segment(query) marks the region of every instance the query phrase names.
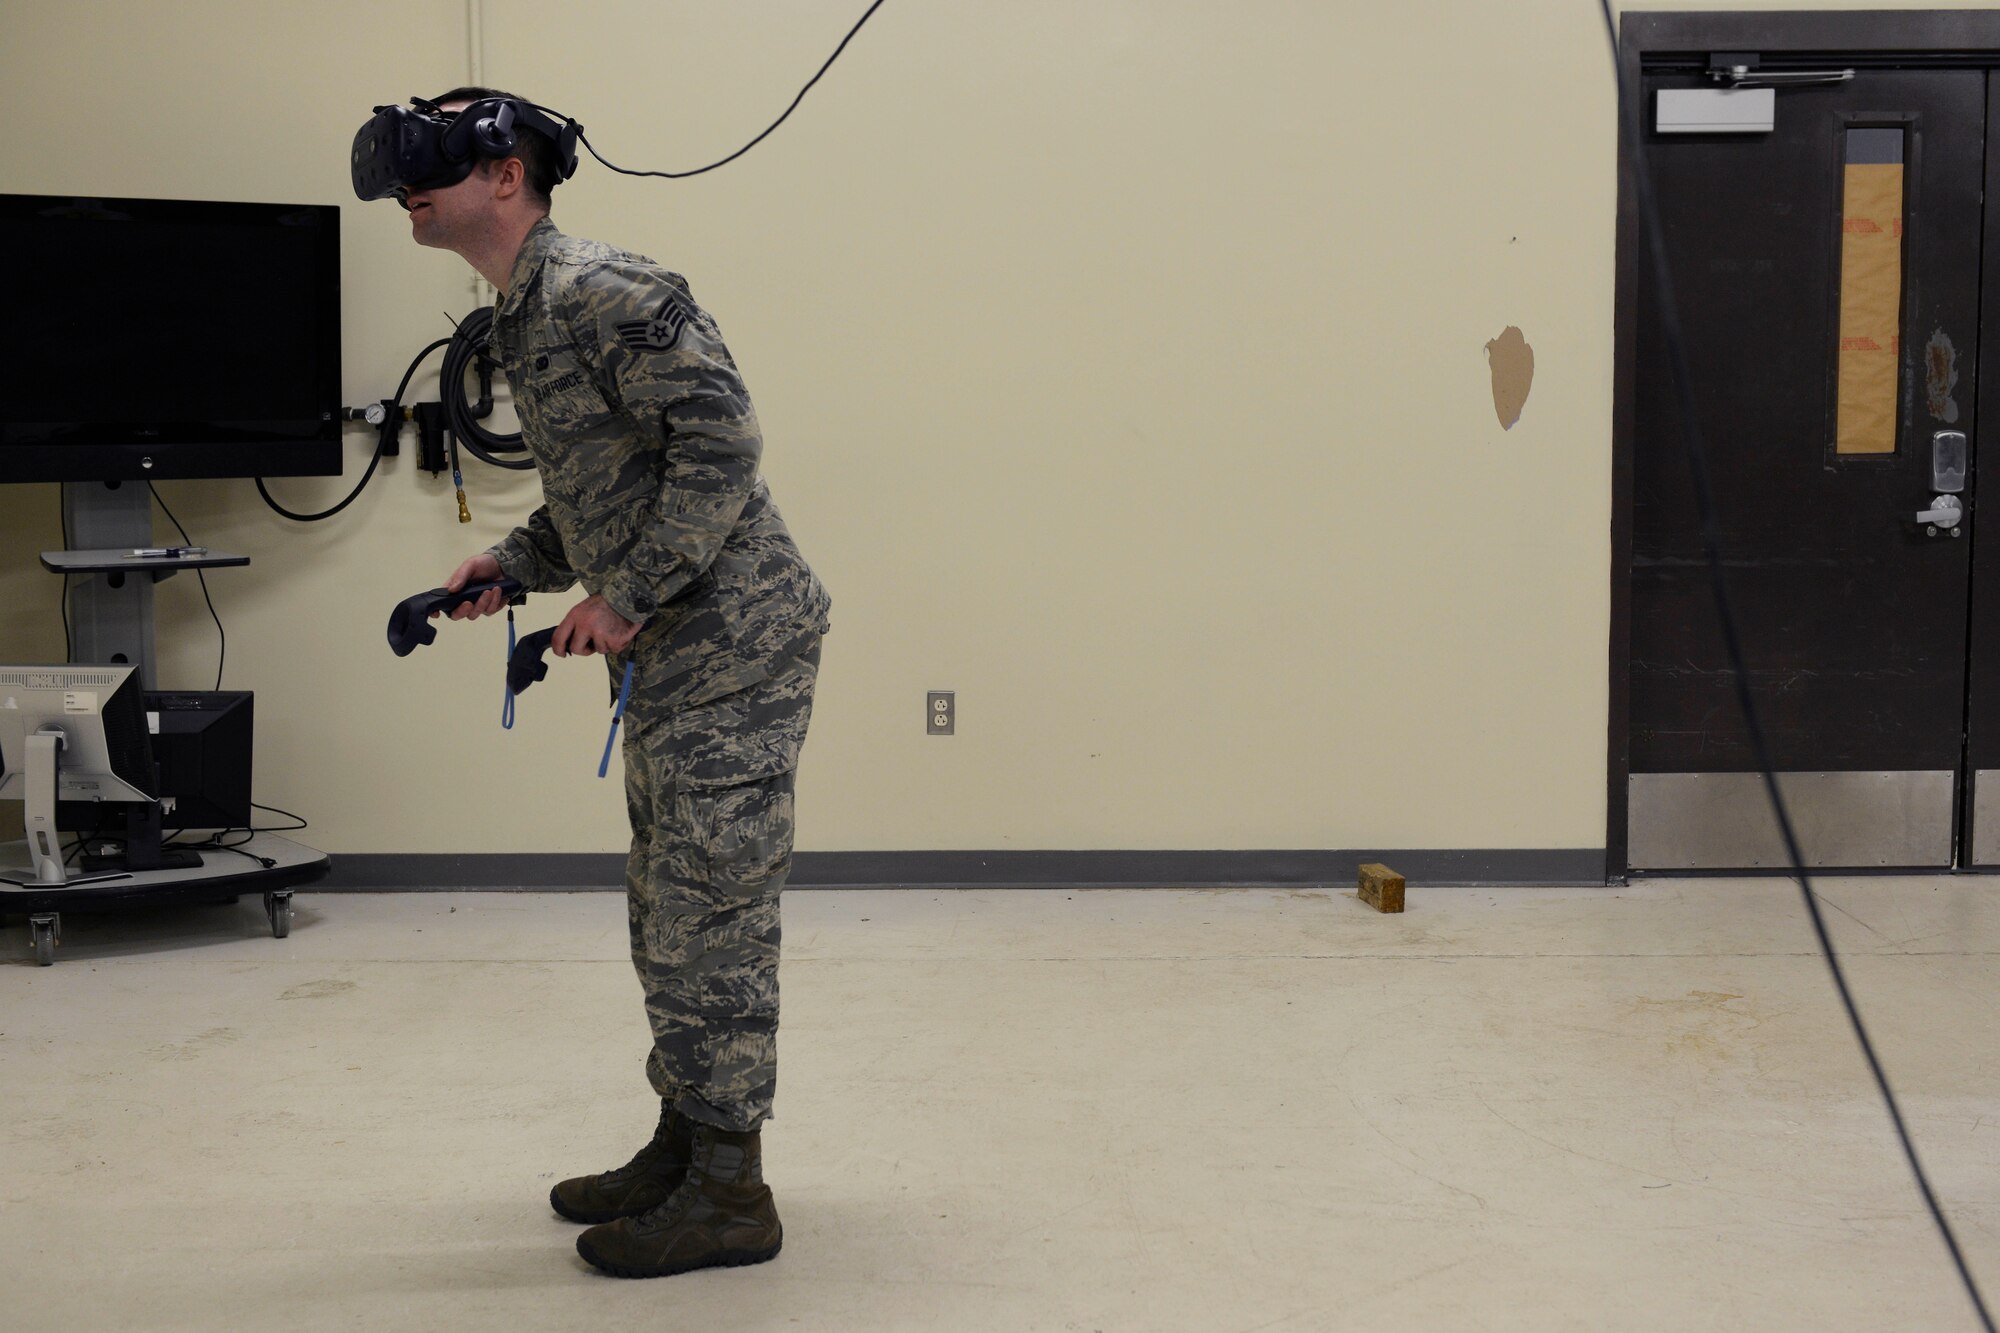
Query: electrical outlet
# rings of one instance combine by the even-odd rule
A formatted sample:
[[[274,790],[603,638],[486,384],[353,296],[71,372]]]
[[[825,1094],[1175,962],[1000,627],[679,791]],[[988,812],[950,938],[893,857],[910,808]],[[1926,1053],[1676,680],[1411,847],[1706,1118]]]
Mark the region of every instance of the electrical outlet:
[[[927,729],[931,735],[947,736],[955,734],[955,693],[950,691],[932,691],[927,693]]]

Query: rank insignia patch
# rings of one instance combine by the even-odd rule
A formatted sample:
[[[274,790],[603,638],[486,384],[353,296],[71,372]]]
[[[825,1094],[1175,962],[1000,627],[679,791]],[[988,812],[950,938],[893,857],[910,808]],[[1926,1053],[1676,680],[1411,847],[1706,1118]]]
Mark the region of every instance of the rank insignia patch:
[[[615,328],[621,342],[627,349],[637,352],[655,352],[669,350],[676,345],[683,329],[691,317],[687,307],[676,294],[669,294],[651,318],[621,322]]]

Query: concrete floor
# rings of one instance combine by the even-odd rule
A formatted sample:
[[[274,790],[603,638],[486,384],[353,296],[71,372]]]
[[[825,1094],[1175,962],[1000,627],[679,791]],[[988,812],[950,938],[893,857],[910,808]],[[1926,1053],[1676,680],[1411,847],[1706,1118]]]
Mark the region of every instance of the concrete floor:
[[[1625,890],[1412,889],[1406,915],[1383,918],[1340,891],[796,892],[787,897],[781,1087],[766,1159],[788,1235],[782,1256],[764,1267],[638,1283],[598,1277],[544,1199],[558,1176],[620,1163],[652,1128],[643,1021],[616,894],[300,895],[291,938],[271,940],[257,901],[66,921],[56,967],[33,967],[19,917],[0,936],[0,1297],[9,1329],[357,1328],[1702,1330],[1971,1329],[1974,1320],[1908,1176],[1789,883],[1651,881]],[[2000,1297],[2000,886],[1985,878],[1830,880],[1822,889],[1869,1023],[1974,1269]]]

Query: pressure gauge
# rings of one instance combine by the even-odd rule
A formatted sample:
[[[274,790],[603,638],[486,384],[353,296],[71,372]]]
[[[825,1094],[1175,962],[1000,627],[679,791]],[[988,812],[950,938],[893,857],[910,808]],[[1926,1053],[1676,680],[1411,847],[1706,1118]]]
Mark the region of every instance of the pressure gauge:
[[[385,404],[379,401],[370,404],[363,410],[363,418],[367,424],[379,427],[387,420],[387,409]]]

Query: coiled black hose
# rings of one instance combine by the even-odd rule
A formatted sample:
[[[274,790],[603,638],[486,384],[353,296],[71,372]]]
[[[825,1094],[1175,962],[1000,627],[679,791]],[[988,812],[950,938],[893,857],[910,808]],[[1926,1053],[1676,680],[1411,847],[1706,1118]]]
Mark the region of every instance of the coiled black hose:
[[[445,351],[440,380],[440,395],[445,405],[449,427],[456,439],[478,458],[494,466],[515,470],[527,470],[535,467],[532,457],[507,459],[495,455],[526,451],[520,431],[503,435],[486,429],[479,413],[467,400],[465,377],[481,361],[488,376],[498,363],[486,355],[493,318],[492,307],[481,306],[461,320]],[[490,412],[490,399],[482,398],[482,406]]]

